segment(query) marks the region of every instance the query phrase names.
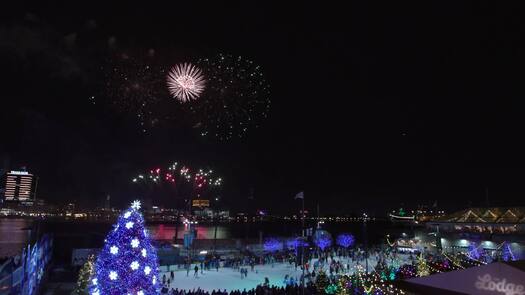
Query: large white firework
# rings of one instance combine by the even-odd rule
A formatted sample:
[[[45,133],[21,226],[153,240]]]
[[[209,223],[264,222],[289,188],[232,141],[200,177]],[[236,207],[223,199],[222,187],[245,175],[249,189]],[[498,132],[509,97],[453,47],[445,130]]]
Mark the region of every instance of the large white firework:
[[[189,63],[182,63],[174,66],[169,72],[167,78],[167,85],[171,95],[175,98],[182,102],[186,102],[197,99],[204,90],[205,88],[205,77],[200,69]]]

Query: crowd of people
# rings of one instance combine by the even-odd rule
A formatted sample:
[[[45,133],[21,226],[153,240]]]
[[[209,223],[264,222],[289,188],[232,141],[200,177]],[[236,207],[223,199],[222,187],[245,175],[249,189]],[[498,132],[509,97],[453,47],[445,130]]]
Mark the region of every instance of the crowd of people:
[[[209,292],[201,289],[187,290],[182,290],[170,287],[174,277],[173,272],[163,275],[162,280],[164,287],[161,294],[172,294],[176,295],[183,294],[215,294],[219,295],[232,294],[293,294],[299,289],[302,293],[301,284],[304,280],[305,287],[305,294],[316,294],[314,286],[317,278],[321,272],[326,274],[328,281],[335,282],[342,275],[351,272],[353,268],[360,265],[364,267],[366,260],[370,261],[370,270],[384,267],[388,262],[398,260],[399,254],[386,248],[373,247],[366,252],[363,248],[356,247],[349,250],[339,248],[327,249],[323,251],[319,250],[306,253],[302,260],[297,251],[291,250],[278,251],[270,253],[266,252],[259,255],[246,251],[234,257],[230,257],[221,261],[216,257],[211,256],[196,264],[183,263],[186,270],[186,276],[190,276],[190,270],[193,271],[193,277],[198,278],[205,270],[219,271],[219,267],[225,267],[239,272],[241,279],[246,278],[250,271],[257,273],[257,265],[269,265],[273,267],[275,263],[287,263],[300,274],[296,276],[286,274],[282,281],[282,287],[276,287],[266,278],[264,283],[251,290],[240,290],[234,291],[216,290]],[[413,256],[411,261],[416,262]]]
[[[171,287],[170,282],[174,279],[173,270],[168,278],[164,274],[162,294],[183,295],[244,295],[265,294],[319,294],[316,289],[317,283],[321,278],[328,284],[336,285],[339,280],[354,273],[359,269],[366,273],[388,275],[394,278],[398,276],[397,270],[401,268],[416,270],[421,261],[425,261],[435,267],[439,266],[445,271],[451,270],[451,258],[444,254],[436,253],[401,253],[394,247],[371,247],[367,250],[358,246],[350,249],[338,248],[329,248],[324,250],[316,249],[305,253],[302,258],[298,251],[293,249],[255,254],[251,252],[245,251],[236,256],[221,260],[217,257],[208,257],[194,267],[194,276],[198,278],[199,270],[214,270],[218,271],[221,266],[238,272],[241,279],[247,278],[250,271],[257,275],[257,269],[262,265],[268,265],[273,269],[275,263],[286,263],[291,265],[286,269],[290,270],[278,284],[271,284],[267,277],[257,287],[247,290],[206,290],[200,289],[182,290]],[[465,256],[467,263],[479,260],[472,260],[468,254],[460,254]],[[189,276],[190,263],[183,264],[188,271],[186,275]],[[304,292],[301,286],[304,282]]]
[[[187,290],[181,290],[174,288],[169,289],[165,287],[161,293],[171,295],[274,295],[297,294],[303,294],[302,286],[296,285],[287,285],[283,287],[270,286],[266,283],[262,285],[259,285],[255,288],[247,290],[246,289],[240,290],[234,290],[230,291],[222,290],[213,290],[210,292],[201,289]],[[311,283],[307,283],[304,288],[304,294],[309,295],[314,294],[318,294],[316,287]]]

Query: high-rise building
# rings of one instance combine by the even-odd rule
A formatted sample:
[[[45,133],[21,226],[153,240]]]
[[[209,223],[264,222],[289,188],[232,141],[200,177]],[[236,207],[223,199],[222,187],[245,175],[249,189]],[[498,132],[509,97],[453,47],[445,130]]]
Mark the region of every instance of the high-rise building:
[[[110,195],[107,195],[107,196],[104,203],[104,210],[109,211],[111,209],[110,204]]]
[[[4,200],[8,202],[10,201],[21,202],[25,202],[29,201],[33,199],[34,179],[33,175],[26,171],[10,171],[5,174],[4,186]]]

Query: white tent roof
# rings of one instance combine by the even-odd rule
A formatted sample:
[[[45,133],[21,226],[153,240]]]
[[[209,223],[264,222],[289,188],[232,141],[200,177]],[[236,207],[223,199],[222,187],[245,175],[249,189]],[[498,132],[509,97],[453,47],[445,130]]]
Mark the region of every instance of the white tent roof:
[[[424,277],[420,277],[407,280],[410,284],[413,284],[455,292],[469,294],[494,295],[525,295],[525,271],[517,267],[505,263],[497,262],[486,265],[451,272],[436,274]]]

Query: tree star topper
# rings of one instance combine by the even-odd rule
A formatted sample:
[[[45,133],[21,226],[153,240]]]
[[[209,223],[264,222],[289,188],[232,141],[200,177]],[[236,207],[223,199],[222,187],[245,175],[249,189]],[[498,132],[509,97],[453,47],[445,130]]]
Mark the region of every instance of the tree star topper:
[[[139,210],[141,207],[141,202],[138,200],[136,200],[132,202],[131,208],[135,210]]]

